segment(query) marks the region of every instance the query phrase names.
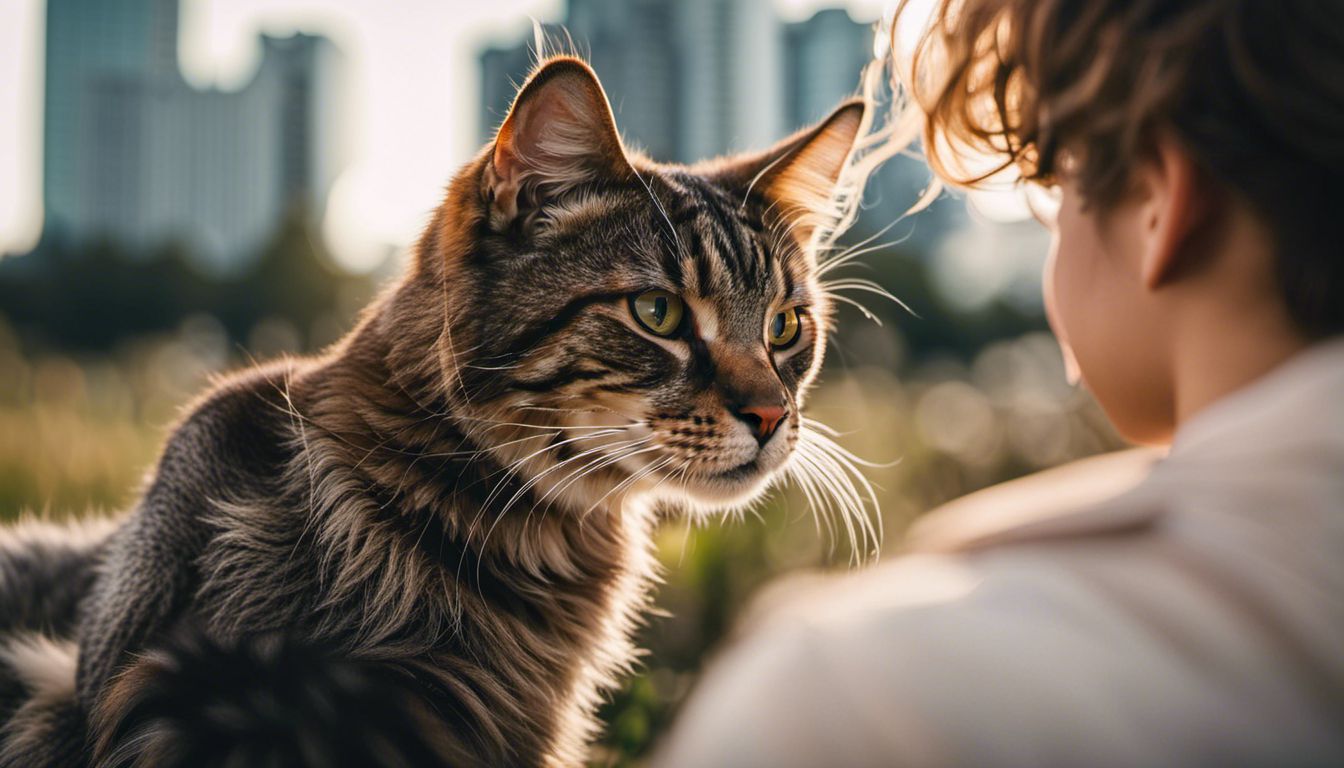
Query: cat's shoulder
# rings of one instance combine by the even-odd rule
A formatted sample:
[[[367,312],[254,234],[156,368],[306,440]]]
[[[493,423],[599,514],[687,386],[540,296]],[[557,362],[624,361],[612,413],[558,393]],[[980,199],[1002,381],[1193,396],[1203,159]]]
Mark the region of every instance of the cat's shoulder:
[[[254,365],[237,371],[213,376],[205,390],[185,407],[180,424],[228,421],[243,418],[254,421],[258,417],[265,418],[266,412],[256,410],[262,407],[272,409],[278,405],[283,408],[293,400],[294,382],[304,376],[312,367],[312,361],[302,358],[285,358],[271,362]]]
[[[185,408],[181,417],[170,433],[164,449],[164,460],[197,468],[211,475],[266,474],[283,464],[296,428],[297,410],[294,403],[294,382],[312,368],[312,362],[304,359],[285,359],[216,377],[207,389]]]

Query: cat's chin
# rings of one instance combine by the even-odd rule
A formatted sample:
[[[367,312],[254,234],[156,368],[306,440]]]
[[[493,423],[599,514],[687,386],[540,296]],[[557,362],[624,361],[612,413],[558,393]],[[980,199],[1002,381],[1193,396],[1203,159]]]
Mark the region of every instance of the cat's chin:
[[[740,506],[749,503],[764,493],[775,473],[773,469],[763,466],[758,459],[740,466],[721,472],[688,475],[676,487],[683,499],[709,509],[720,509]]]

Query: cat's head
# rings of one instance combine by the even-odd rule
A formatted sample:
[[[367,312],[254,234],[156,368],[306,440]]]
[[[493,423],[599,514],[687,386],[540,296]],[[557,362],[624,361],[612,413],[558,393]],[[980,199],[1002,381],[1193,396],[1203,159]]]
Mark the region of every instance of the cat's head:
[[[458,176],[419,247],[416,273],[440,292],[432,311],[442,313],[442,332],[436,341],[444,394],[472,440],[551,498],[577,504],[609,492],[650,491],[718,508],[752,499],[789,461],[806,427],[801,414],[804,396],[820,368],[831,311],[809,243],[828,219],[836,185],[865,118],[862,101],[847,102],[822,122],[761,152],[687,166],[657,164],[624,148],[597,76],[579,59],[559,58],[543,62],[520,90],[494,141]]]

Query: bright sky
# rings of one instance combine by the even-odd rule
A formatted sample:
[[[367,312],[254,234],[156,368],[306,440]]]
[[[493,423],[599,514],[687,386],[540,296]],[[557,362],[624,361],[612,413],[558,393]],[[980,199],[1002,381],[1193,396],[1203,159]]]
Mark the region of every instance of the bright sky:
[[[407,0],[395,4],[382,0],[182,0],[181,57],[185,77],[196,86],[238,87],[250,77],[258,60],[257,32],[284,35],[296,30],[326,34],[346,53],[353,90],[350,100],[351,163],[333,188],[324,234],[338,259],[352,269],[371,268],[385,253],[386,244],[403,245],[414,239],[455,169],[476,149],[479,91],[478,52],[489,43],[515,40],[530,31],[531,17],[548,22],[562,18],[563,0]],[[41,226],[41,84],[45,0],[0,0],[0,187],[0,254],[26,251],[36,242]],[[847,6],[856,19],[877,19],[888,0],[774,0],[784,18],[801,20],[820,7]]]

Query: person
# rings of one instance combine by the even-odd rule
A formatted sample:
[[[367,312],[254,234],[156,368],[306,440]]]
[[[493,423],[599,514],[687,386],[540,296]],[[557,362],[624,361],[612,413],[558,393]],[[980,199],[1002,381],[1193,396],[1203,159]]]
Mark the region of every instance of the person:
[[[912,533],[901,555],[867,571],[770,589],[744,631],[709,667],[653,761],[654,766],[981,766],[1344,765],[1344,255],[1341,250],[1344,168],[1344,3],[1306,0],[937,0],[913,47],[898,47],[914,11],[902,4],[892,25],[893,54],[905,98],[894,122],[919,121],[925,155],[941,179],[967,188],[1008,173],[1057,196],[1044,281],[1047,316],[1069,360],[1123,436],[1161,451],[1110,455],[990,489],[934,512]]]

